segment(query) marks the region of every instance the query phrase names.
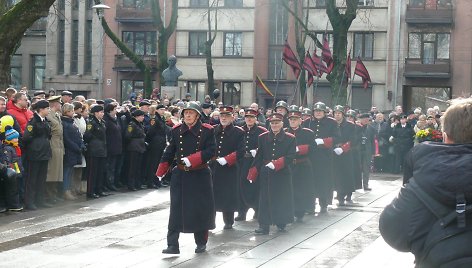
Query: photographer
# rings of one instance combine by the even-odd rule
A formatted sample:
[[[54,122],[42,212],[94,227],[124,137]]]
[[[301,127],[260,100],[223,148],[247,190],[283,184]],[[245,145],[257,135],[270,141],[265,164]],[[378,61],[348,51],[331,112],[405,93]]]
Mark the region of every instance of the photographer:
[[[361,165],[362,177],[363,189],[366,191],[370,191],[371,189],[369,186],[369,180],[371,164],[372,157],[374,153],[374,140],[376,131],[371,125],[370,113],[365,113],[358,116],[359,123],[362,125],[360,132],[360,140],[361,146],[360,144]]]

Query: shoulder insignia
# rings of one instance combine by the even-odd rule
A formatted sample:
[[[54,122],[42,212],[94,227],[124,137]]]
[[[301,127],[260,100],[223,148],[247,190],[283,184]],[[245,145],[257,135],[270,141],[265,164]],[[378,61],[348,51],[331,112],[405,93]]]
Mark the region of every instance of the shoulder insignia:
[[[285,132],[286,135],[290,137],[295,138],[295,135],[291,133],[287,132]]]
[[[32,125],[28,125],[27,128],[28,132],[31,132],[33,130],[33,126]]]
[[[202,126],[208,129],[213,129],[213,126],[209,125],[211,124],[206,123],[202,123]]]
[[[302,128],[303,130],[308,131],[312,133],[314,133],[313,130],[312,130],[308,128]]]
[[[181,126],[183,124],[179,123],[177,125],[176,123],[173,127],[173,129],[175,129]]]
[[[130,134],[133,130],[133,128],[130,124],[127,129],[129,133],[130,131]]]
[[[235,126],[235,128],[239,129],[240,131],[244,132],[244,129],[243,128],[239,126]]]
[[[261,137],[268,134],[270,132],[268,131],[262,133],[258,136]]]
[[[268,130],[266,128],[261,126],[257,126],[258,128],[259,129],[263,131],[263,132],[267,132]]]
[[[87,130],[91,130],[93,126],[91,126],[93,125],[89,123],[88,125],[87,123]]]

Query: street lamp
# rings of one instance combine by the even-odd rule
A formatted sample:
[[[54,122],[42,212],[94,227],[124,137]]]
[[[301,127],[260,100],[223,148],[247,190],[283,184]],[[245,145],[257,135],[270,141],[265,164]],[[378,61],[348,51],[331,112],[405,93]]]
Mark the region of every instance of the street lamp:
[[[99,76],[99,80],[98,97],[101,98],[103,97],[103,51],[104,47],[103,44],[104,32],[103,27],[101,24],[100,40],[99,55],[100,65]],[[92,9],[97,10],[97,12],[100,23],[102,23],[102,22],[104,15],[104,10],[106,9],[110,9],[110,7],[106,5],[102,4],[98,4],[93,6],[92,5]]]

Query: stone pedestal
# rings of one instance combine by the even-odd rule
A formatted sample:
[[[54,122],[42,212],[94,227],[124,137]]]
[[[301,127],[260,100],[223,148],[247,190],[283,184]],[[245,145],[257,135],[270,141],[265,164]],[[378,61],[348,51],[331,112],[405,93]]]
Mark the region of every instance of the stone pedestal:
[[[164,98],[166,95],[168,99],[173,99],[182,97],[178,95],[180,95],[180,88],[176,86],[162,86],[161,89],[161,99],[165,99]]]

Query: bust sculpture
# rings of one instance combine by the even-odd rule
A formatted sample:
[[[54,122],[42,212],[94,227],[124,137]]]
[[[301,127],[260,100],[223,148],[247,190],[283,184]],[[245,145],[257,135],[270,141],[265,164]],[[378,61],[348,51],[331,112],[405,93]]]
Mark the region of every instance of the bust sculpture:
[[[178,76],[179,78],[182,74],[182,70],[181,72],[176,66],[177,58],[173,55],[171,55],[168,59],[168,68],[165,69],[162,74],[163,77],[165,82],[165,86],[177,86]]]

